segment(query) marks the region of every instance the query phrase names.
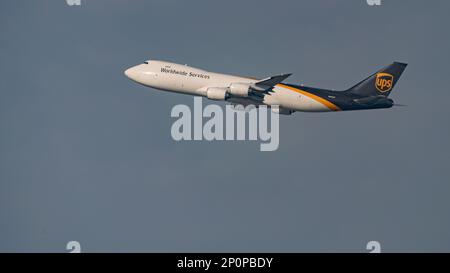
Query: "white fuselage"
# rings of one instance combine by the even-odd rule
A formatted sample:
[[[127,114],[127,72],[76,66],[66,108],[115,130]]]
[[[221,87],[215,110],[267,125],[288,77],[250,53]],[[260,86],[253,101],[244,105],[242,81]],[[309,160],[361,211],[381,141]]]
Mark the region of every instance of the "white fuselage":
[[[233,84],[253,84],[257,82],[257,79],[215,73],[191,67],[187,65],[183,65],[162,61],[152,60],[125,70],[125,75],[134,81],[146,86],[162,90],[187,94],[207,97],[207,91],[211,88],[228,88]],[[329,106],[318,98],[311,94],[302,90],[281,84],[276,84],[269,96],[265,95],[261,103],[269,106],[278,105],[280,108],[291,111],[299,111],[318,112],[333,111]],[[237,98],[237,101],[245,102],[248,98]],[[255,104],[249,100],[248,104]]]

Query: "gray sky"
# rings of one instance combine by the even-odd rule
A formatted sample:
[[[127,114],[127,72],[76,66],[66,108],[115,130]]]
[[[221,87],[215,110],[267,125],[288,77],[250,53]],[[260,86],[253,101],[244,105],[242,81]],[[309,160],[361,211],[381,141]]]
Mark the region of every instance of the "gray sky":
[[[157,0],[82,0],[82,7],[68,7],[64,0],[1,0],[0,8],[0,251],[64,252],[67,241],[78,240],[84,251],[119,251],[172,252],[176,251],[327,252],[364,252],[367,241],[380,240],[383,251],[450,251],[449,106],[449,1],[384,0],[382,7],[370,7],[362,0],[255,1]],[[192,105],[193,97],[161,92],[135,84],[123,76],[123,70],[147,59],[163,59],[221,72],[261,77],[282,73],[294,73],[288,82],[326,88],[345,89],[393,60],[410,63],[391,96],[397,102],[409,106],[383,110],[337,113],[301,113],[281,117],[279,151],[262,154],[258,142],[174,142],[170,135],[172,106],[181,103]]]

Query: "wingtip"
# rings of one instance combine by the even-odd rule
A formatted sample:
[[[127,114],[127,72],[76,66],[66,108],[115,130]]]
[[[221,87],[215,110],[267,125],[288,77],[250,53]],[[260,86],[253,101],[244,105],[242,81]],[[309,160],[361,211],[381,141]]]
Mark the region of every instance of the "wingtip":
[[[407,66],[409,65],[407,63],[399,62],[394,62],[394,64],[395,64],[406,67]]]

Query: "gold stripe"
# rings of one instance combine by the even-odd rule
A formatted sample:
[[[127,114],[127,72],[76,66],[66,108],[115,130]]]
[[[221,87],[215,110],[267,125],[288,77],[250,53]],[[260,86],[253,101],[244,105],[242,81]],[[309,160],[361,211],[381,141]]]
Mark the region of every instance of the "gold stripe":
[[[303,90],[282,84],[277,84],[277,86],[280,86],[290,90],[304,95],[324,105],[333,111],[341,111],[341,109],[337,106],[331,102],[323,98],[308,92]]]

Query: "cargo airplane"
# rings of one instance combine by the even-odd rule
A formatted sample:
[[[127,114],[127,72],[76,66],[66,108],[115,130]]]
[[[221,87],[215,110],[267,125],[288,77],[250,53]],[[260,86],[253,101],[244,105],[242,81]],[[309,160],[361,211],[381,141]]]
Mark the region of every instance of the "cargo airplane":
[[[308,112],[320,112],[358,110],[388,108],[394,106],[393,100],[388,97],[407,65],[406,63],[395,62],[385,67],[345,91],[335,91],[285,83],[282,82],[292,74],[284,74],[261,79],[237,76],[211,72],[189,66],[164,61],[150,60],[130,68],[125,71],[126,76],[139,84],[161,90],[205,97],[212,100],[225,101],[235,105],[256,105],[279,106],[272,109],[276,112],[289,115],[297,111]]]

